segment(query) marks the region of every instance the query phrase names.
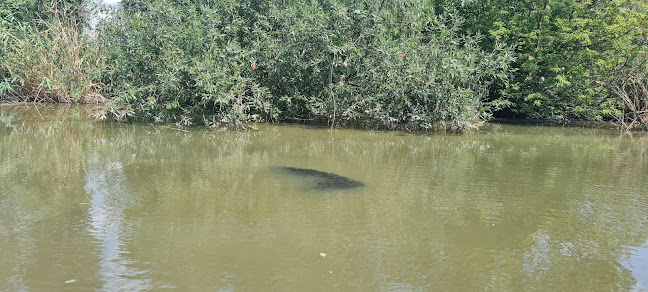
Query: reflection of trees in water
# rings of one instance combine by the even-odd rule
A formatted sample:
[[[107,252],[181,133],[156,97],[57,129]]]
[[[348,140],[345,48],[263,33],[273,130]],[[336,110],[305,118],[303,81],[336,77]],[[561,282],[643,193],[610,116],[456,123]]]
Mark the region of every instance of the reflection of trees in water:
[[[0,290],[15,291],[25,291],[29,290],[29,286],[24,276],[27,268],[25,263],[29,262],[36,252],[35,240],[32,234],[36,219],[27,212],[16,206],[16,203],[10,201],[11,199],[0,196],[0,246],[4,247],[0,251],[0,258],[4,259],[0,267]]]
[[[476,282],[495,289],[510,287],[556,287],[597,288],[605,285],[631,287],[634,280],[630,271],[617,268],[631,246],[641,246],[646,228],[646,211],[636,203],[647,201],[634,192],[646,181],[640,175],[643,164],[634,161],[622,177],[610,175],[607,167],[611,161],[642,155],[643,144],[605,136],[593,132],[592,136],[570,133],[564,129],[544,129],[550,133],[476,135],[472,136],[418,136],[351,132],[348,136],[341,131],[335,133],[315,132],[306,140],[293,130],[262,129],[259,133],[222,133],[207,137],[193,132],[192,144],[184,144],[185,136],[170,144],[167,135],[149,139],[136,136],[136,145],[148,145],[150,150],[127,168],[128,182],[143,181],[161,182],[149,192],[151,197],[165,197],[143,207],[154,214],[171,212],[180,217],[191,215],[211,222],[205,232],[232,232],[223,222],[245,227],[242,232],[263,232],[247,225],[271,218],[278,220],[269,230],[292,229],[283,236],[294,239],[296,249],[317,251],[329,247],[343,247],[349,270],[372,276],[386,287],[402,287],[424,288],[433,283],[451,283],[451,287],[472,288]],[[348,200],[341,196],[330,198],[309,210],[293,210],[300,202],[289,205],[280,197],[291,190],[262,176],[257,167],[280,163],[340,172],[368,184],[364,198]],[[335,226],[344,227],[354,223],[367,228],[361,234],[341,236]],[[326,221],[332,230],[323,232],[317,219]],[[276,219],[276,211],[293,214],[291,218]],[[257,191],[260,184],[264,190],[264,196],[246,195]],[[173,193],[196,194],[188,200]],[[359,262],[377,268],[370,273]],[[601,277],[603,282],[592,281],[592,274]],[[279,246],[279,240],[270,240],[269,246]],[[183,145],[180,152],[168,145]],[[611,191],[596,185],[615,186]],[[381,197],[370,197],[378,191]],[[175,155],[164,155],[167,150]]]
[[[11,130],[4,132],[0,146],[0,256],[0,290],[7,289],[11,291],[29,290],[62,289],[65,281],[73,278],[83,282],[88,287],[92,287],[92,276],[87,279],[87,272],[95,269],[91,266],[84,266],[82,270],[77,267],[80,258],[92,258],[92,252],[84,240],[84,234],[73,227],[83,218],[79,204],[84,201],[83,180],[84,173],[83,168],[84,161],[83,146],[85,138],[83,133],[94,126],[89,123],[75,123],[82,118],[69,111],[50,111],[45,107],[40,107],[40,114],[31,106],[1,106],[0,111],[5,116],[11,116]],[[5,282],[4,275],[10,278]],[[66,269],[59,268],[65,265]]]
[[[404,195],[394,200],[407,203],[406,210],[394,210],[395,203],[387,202],[378,208],[389,218],[407,217],[418,211],[428,214],[419,216],[427,220],[419,226],[419,230],[439,239],[447,254],[458,254],[443,262],[442,270],[431,269],[449,279],[455,274],[462,275],[465,283],[490,283],[501,289],[505,287],[570,287],[581,289],[632,287],[634,280],[630,272],[618,266],[628,252],[628,246],[640,246],[646,240],[648,199],[639,193],[647,183],[641,175],[644,165],[628,161],[643,154],[644,143],[633,143],[631,147],[623,147],[625,140],[611,140],[599,137],[553,137],[539,134],[528,138],[500,136],[453,139],[449,137],[436,138],[425,144],[403,142],[399,147],[421,159],[412,159],[410,164],[392,170],[392,176],[401,178],[398,185],[388,181],[379,187]],[[610,173],[609,164],[623,156],[627,156],[628,171],[621,176]],[[482,267],[484,274],[462,272],[465,267]],[[601,278],[600,282],[592,280],[593,275]],[[426,158],[424,153],[433,154]],[[506,285],[498,286],[500,281]]]
[[[3,163],[0,167],[0,184],[22,179],[24,170],[30,182],[46,177],[42,184],[18,184],[10,187],[25,196],[13,196],[13,203],[0,196],[6,206],[20,206],[29,214],[50,214],[27,220],[23,242],[32,240],[42,218],[65,212],[88,196],[90,228],[99,256],[96,273],[103,276],[110,270],[124,277],[102,279],[142,287],[161,287],[161,282],[178,284],[178,289],[192,289],[191,283],[216,287],[258,290],[272,286],[254,286],[254,278],[309,289],[315,283],[340,289],[366,288],[374,290],[404,289],[473,290],[478,287],[499,290],[574,288],[578,290],[631,289],[635,282],[630,266],[622,266],[645,241],[648,230],[647,198],[639,192],[648,186],[644,174],[647,139],[607,136],[602,132],[551,128],[520,128],[505,126],[489,134],[427,136],[341,130],[299,130],[294,127],[260,127],[258,132],[179,132],[162,128],[114,124],[89,129],[62,124],[53,124],[53,134],[47,139],[40,131],[44,124],[26,125],[26,131],[9,134],[0,146]],[[367,183],[354,195],[306,196],[264,170],[277,164],[333,172]],[[33,251],[24,247],[25,257],[34,258]],[[124,282],[128,274],[134,279]]]
[[[446,280],[455,279],[457,287],[481,282],[494,288],[513,287],[572,287],[580,289],[595,289],[601,287],[632,287],[634,280],[630,271],[618,267],[629,251],[628,246],[641,246],[645,240],[647,217],[646,198],[639,193],[646,186],[642,160],[646,143],[601,135],[594,131],[590,137],[563,129],[544,129],[545,133],[480,136],[389,137],[385,135],[369,142],[361,137],[336,137],[335,145],[329,145],[330,141],[313,139],[303,143],[291,143],[291,155],[319,157],[337,153],[329,159],[360,165],[364,172],[358,179],[365,181],[375,191],[379,190],[384,197],[367,201],[362,209],[368,212],[370,234],[380,235],[375,241],[384,244],[367,243],[367,248],[392,244],[394,249],[376,249],[375,256],[380,258],[381,272],[388,275],[397,275],[404,270],[426,270],[426,274]],[[610,172],[609,164],[620,159],[627,168],[621,175]],[[331,225],[345,226],[345,218],[329,218]],[[397,247],[399,243],[420,240],[409,248]],[[411,259],[412,267],[404,267],[399,259]],[[340,163],[323,161],[324,169]],[[399,237],[406,233],[418,235],[403,240]],[[593,274],[601,278],[600,282],[592,281]],[[420,279],[421,284],[435,282]],[[389,163],[400,160],[406,163]]]

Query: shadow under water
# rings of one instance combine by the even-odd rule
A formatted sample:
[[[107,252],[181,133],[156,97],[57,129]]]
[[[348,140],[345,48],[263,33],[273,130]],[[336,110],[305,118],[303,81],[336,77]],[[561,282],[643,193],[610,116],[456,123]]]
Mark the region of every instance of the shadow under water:
[[[315,185],[310,189],[319,191],[332,190],[339,190],[350,189],[364,186],[365,184],[362,182],[351,179],[337,174],[310,169],[291,167],[274,167],[283,172],[308,178],[315,179]]]

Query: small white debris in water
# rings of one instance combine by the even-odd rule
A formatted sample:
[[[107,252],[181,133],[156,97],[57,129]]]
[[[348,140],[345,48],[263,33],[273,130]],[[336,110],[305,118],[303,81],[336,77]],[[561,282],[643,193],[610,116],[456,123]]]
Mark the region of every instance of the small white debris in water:
[[[322,257],[326,257],[328,255],[325,253],[320,253],[321,258]]]
[[[76,279],[73,279],[65,281],[66,285],[67,284],[73,283],[77,281]]]
[[[328,272],[332,274],[332,271],[330,271]]]

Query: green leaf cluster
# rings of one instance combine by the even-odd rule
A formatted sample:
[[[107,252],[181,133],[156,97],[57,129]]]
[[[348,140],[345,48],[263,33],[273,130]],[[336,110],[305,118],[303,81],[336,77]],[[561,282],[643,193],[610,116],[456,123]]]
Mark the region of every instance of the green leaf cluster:
[[[641,0],[582,1],[570,0],[382,0],[378,1],[324,0],[293,1],[281,0],[123,0],[118,7],[93,15],[88,0],[8,0],[0,3],[0,97],[20,96],[28,100],[101,101],[105,93],[111,99],[103,108],[114,117],[187,125],[237,125],[250,121],[312,121],[331,125],[365,123],[390,128],[456,130],[476,128],[494,113],[504,116],[549,119],[617,120],[630,128],[648,124],[648,95],[646,91],[648,48],[648,2]]]
[[[494,103],[483,103],[495,79],[506,82],[513,57],[509,49],[497,43],[487,51],[480,48],[481,36],[462,33],[463,18],[450,11],[437,13],[432,2],[420,0],[402,1],[361,1],[327,0],[301,2],[285,1],[176,1],[123,0],[123,5],[104,25],[108,50],[108,73],[105,81],[115,98],[106,108],[121,119],[130,116],[161,122],[172,122],[182,125],[198,124],[217,125],[259,120],[270,121],[312,120],[334,124],[368,121],[393,128],[457,130],[475,128],[489,115]]]
[[[512,102],[512,112],[519,116],[536,118],[597,120],[615,118],[623,111],[623,107],[611,90],[611,81],[621,75],[624,67],[639,55],[646,56],[648,44],[648,2],[642,0],[586,1],[564,0],[530,0],[516,1],[494,0],[464,1],[460,8],[461,14],[472,21],[464,25],[465,31],[474,33],[479,32],[488,36],[481,46],[488,48],[501,41],[514,46],[518,59],[513,65],[515,71],[510,87],[500,87],[494,96],[501,97]],[[438,10],[456,1],[437,1]]]

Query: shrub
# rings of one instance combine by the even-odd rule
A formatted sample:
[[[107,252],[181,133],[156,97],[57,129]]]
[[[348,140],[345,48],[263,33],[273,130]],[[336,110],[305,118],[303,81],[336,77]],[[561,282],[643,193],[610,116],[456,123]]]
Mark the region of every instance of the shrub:
[[[366,1],[323,1],[315,5],[308,6],[290,5],[272,7],[268,22],[257,26],[257,30],[266,31],[270,41],[261,41],[255,46],[261,48],[258,56],[264,77],[261,81],[278,100],[279,111],[288,113],[288,117],[295,114],[324,118],[332,123],[367,119],[376,120],[389,127],[439,128],[456,130],[475,127],[486,117],[488,108],[482,101],[495,78],[505,79],[511,56],[502,46],[489,53],[480,50],[477,44],[479,37],[460,34],[461,19],[449,13],[437,15],[427,1],[406,1],[402,3]]]
[[[187,126],[194,123],[204,124],[233,123],[262,119],[257,115],[265,110],[264,99],[267,95],[266,89],[260,87],[251,76],[249,65],[249,52],[239,44],[235,34],[242,28],[241,19],[236,14],[234,1],[220,1],[213,7],[192,2],[152,1],[143,2],[125,1],[123,9],[113,12],[113,17],[105,24],[109,71],[105,79],[116,100],[107,105],[107,110],[119,118],[128,116],[160,122],[177,122]]]
[[[333,124],[371,120],[390,127],[458,129],[474,128],[488,115],[489,105],[483,102],[491,83],[497,79],[505,80],[512,57],[506,49],[499,45],[489,53],[477,47],[479,37],[460,34],[461,18],[449,13],[436,14],[428,1],[417,0],[396,2],[326,0],[295,3],[288,1],[181,1],[123,0],[122,5],[105,24],[109,72],[105,81],[115,99],[105,108],[119,118],[131,116],[161,122],[173,122],[183,125],[197,123],[210,125],[239,123],[254,120],[308,120],[323,121]]]

